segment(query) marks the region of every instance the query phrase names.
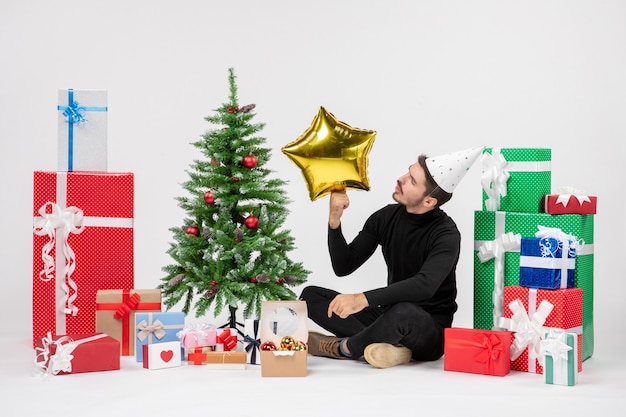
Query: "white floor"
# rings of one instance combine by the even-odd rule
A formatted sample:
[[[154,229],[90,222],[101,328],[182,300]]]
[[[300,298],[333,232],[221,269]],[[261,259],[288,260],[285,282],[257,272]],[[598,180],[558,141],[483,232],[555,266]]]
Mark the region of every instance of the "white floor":
[[[0,338],[0,396],[4,410],[11,410],[11,415],[71,416],[75,415],[94,416],[217,416],[228,417],[251,416],[275,417],[332,416],[385,416],[397,414],[412,416],[522,416],[545,415],[548,411],[567,416],[590,416],[600,411],[603,416],[623,416],[626,400],[626,368],[624,359],[618,350],[595,355],[585,362],[577,386],[569,387],[543,384],[542,376],[514,371],[502,378],[443,371],[443,360],[431,363],[415,363],[383,370],[376,369],[363,362],[333,360],[308,356],[308,376],[303,378],[262,378],[259,366],[248,365],[245,371],[221,371],[183,364],[180,368],[149,371],[129,357],[123,357],[120,371],[79,374],[43,378],[34,371],[34,354],[27,338]]]

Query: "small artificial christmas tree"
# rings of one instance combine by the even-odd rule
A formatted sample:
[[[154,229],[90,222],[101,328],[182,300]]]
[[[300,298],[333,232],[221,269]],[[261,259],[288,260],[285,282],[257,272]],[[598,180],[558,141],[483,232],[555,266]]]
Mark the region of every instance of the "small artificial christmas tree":
[[[215,317],[219,315],[225,306],[229,307],[231,315],[231,326],[235,325],[234,315],[239,306],[244,306],[243,315],[247,318],[254,315],[259,318],[262,300],[291,300],[297,298],[291,287],[304,283],[309,273],[300,263],[291,261],[287,254],[296,247],[289,230],[281,229],[288,213],[286,206],[289,202],[283,189],[287,181],[267,178],[272,171],[264,168],[270,157],[270,149],[263,147],[265,139],[256,135],[265,127],[264,123],[252,123],[254,104],[239,107],[234,69],[229,70],[230,100],[216,110],[215,114],[204,119],[216,126],[192,144],[201,151],[207,160],[194,160],[188,173],[190,178],[182,185],[190,196],[177,198],[179,205],[187,214],[183,227],[171,228],[175,242],[170,244],[168,252],[175,262],[163,268],[166,275],[159,286],[162,292],[167,310],[184,299],[183,311],[187,314],[193,306],[197,318],[204,315],[212,305]]]

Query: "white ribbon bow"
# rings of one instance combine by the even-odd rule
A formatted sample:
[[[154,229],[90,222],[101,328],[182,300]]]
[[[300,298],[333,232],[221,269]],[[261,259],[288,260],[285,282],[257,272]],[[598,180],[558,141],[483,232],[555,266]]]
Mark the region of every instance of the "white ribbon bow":
[[[203,344],[209,334],[208,330],[215,330],[215,326],[206,323],[198,322],[194,322],[186,325],[183,329],[176,333],[176,335],[180,340],[183,345],[188,337],[193,338],[198,345]]]
[[[517,250],[520,248],[521,240],[521,234],[515,234],[508,232],[498,237],[492,241],[486,241],[479,247],[478,256],[482,263],[494,258],[494,290],[492,294],[492,304],[494,305],[493,314],[493,318],[494,328],[499,318],[503,316],[503,301],[504,279],[504,252]]]
[[[507,196],[507,183],[510,175],[506,168],[508,162],[500,152],[494,152],[492,153],[483,153],[481,157],[482,170],[481,179],[481,185],[488,197],[485,203],[486,210],[491,211],[497,211],[500,207],[500,198]]]
[[[561,361],[567,361],[568,357],[568,352],[574,349],[566,343],[567,334],[563,331],[557,331],[553,329],[550,329],[546,337],[542,342],[542,354],[551,356],[556,365]]]
[[[565,233],[561,229],[546,227],[539,225],[538,227],[539,231],[535,233],[535,236],[542,239],[553,238],[559,241],[562,249],[563,257],[567,257],[570,254],[574,256],[581,250],[584,244],[584,240],[580,239],[570,234]]]
[[[71,362],[73,358],[72,352],[76,348],[77,344],[72,339],[67,336],[64,336],[54,341],[50,332],[46,336],[42,338],[42,347],[37,347],[36,349],[37,355],[35,361],[37,367],[44,371],[45,375],[56,375],[61,372],[72,372],[72,366]],[[50,348],[52,345],[56,345],[56,350],[54,354],[50,356]]]
[[[585,195],[583,191],[574,188],[569,186],[559,188],[557,200],[555,204],[561,204],[566,208],[572,196],[578,200],[580,206],[582,206],[585,201],[591,203],[589,196]]]
[[[163,338],[166,334],[163,323],[157,319],[150,325],[144,320],[137,324],[137,330],[140,330],[136,337],[142,342],[151,334],[153,334],[159,339]]]
[[[527,346],[528,348],[528,362],[529,370],[534,369],[535,360],[538,360],[540,364],[543,364],[543,359],[541,341],[543,337],[544,331],[543,325],[546,319],[551,312],[554,306],[546,300],[542,300],[534,314],[532,314],[530,318],[519,298],[509,303],[509,307],[513,313],[510,319],[502,317],[499,320],[499,326],[510,331],[515,332],[514,340],[510,349],[510,357],[512,361],[516,360],[522,353]]]
[[[75,206],[69,207],[64,209],[57,205],[51,202],[46,202],[39,210],[40,217],[35,222],[33,229],[34,234],[41,236],[48,236],[49,240],[42,248],[42,259],[44,263],[44,267],[40,274],[40,279],[45,282],[49,281],[54,278],[55,265],[54,260],[50,253],[55,246],[57,239],[57,233],[60,233],[60,242],[65,265],[65,274],[61,285],[65,295],[62,310],[65,314],[77,315],[78,309],[73,303],[77,296],[77,286],[71,276],[75,268],[75,254],[68,242],[69,233],[80,234],[84,229],[83,223],[84,219],[83,212]],[[49,206],[52,212],[49,215],[46,211]],[[70,287],[73,293],[70,297]]]

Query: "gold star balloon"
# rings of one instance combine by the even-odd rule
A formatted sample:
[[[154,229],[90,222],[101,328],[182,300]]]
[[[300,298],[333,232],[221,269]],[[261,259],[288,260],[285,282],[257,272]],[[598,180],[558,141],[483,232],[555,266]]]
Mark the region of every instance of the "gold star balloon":
[[[376,131],[354,128],[347,124],[336,119],[334,115],[327,111],[324,107],[320,107],[318,114],[314,118],[310,127],[298,138],[281,149],[302,171],[312,201],[333,191],[342,191],[348,188],[364,190],[370,190],[369,181],[367,175],[368,156],[376,135]]]

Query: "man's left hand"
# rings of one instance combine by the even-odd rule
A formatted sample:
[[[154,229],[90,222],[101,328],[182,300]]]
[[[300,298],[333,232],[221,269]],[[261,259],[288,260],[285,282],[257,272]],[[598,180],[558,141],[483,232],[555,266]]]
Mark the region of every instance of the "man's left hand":
[[[369,306],[368,300],[362,292],[358,294],[339,294],[330,302],[328,310],[328,317],[330,318],[333,313],[341,318],[345,318],[352,314],[356,313]]]

